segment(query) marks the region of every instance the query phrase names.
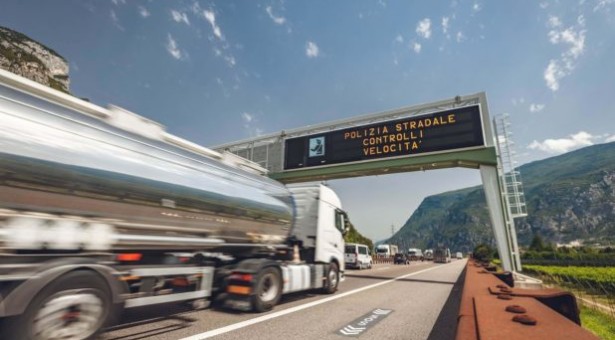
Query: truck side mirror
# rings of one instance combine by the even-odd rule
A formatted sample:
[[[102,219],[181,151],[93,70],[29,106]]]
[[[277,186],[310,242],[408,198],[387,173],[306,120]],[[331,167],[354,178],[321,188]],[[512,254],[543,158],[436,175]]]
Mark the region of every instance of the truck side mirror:
[[[345,236],[350,230],[350,222],[348,217],[346,213],[345,212],[343,213],[344,225],[342,233]]]

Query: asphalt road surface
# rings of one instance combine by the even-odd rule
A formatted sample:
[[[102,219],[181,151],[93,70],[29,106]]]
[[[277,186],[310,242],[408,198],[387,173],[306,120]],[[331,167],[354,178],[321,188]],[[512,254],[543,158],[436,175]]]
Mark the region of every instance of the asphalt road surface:
[[[121,324],[112,328],[100,337],[106,340],[168,339],[194,340],[211,338],[220,339],[343,339],[357,336],[363,339],[454,339],[457,314],[461,292],[460,279],[466,260],[457,260],[448,264],[418,263],[414,262],[410,265],[379,264],[370,270],[347,270],[346,280],[340,284],[339,291],[332,295],[322,295],[318,293],[296,293],[283,297],[279,305],[269,312],[260,314],[235,312],[214,308],[197,311],[178,305],[165,305],[131,310],[125,313]]]

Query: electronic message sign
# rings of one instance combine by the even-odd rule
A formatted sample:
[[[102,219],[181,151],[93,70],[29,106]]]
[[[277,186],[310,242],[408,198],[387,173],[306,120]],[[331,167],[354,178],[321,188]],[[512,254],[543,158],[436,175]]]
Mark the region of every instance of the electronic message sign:
[[[305,136],[294,138],[290,138],[285,141],[285,154],[284,169],[286,170],[395,157],[410,156],[427,153],[473,147],[484,146],[484,139],[479,105],[473,105],[429,114],[410,117]]]

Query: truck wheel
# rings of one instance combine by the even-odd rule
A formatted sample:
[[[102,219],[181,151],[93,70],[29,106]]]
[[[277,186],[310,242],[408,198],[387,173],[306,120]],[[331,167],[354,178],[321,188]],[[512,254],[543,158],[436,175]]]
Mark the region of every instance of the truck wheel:
[[[332,262],[329,266],[329,271],[328,269],[325,285],[322,290],[324,294],[331,294],[337,291],[339,280],[339,269],[336,263]]]
[[[259,274],[254,285],[255,289],[255,293],[252,298],[252,304],[254,312],[263,312],[271,310],[278,302],[282,294],[282,283],[279,270],[273,267],[266,267]]]
[[[40,291],[30,303],[23,314],[7,322],[9,336],[7,339],[41,340],[62,339],[94,339],[109,318],[111,307],[111,294],[106,282],[98,275],[90,271],[80,270],[71,272],[62,276],[49,284]]]

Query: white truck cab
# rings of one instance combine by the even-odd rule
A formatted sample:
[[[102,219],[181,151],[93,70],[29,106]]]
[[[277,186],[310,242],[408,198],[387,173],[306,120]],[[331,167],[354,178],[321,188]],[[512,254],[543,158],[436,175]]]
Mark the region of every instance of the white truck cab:
[[[302,245],[303,253],[302,259],[315,263],[337,263],[341,274],[344,270],[344,243],[343,234],[345,230],[347,217],[341,206],[341,201],[334,191],[325,185],[312,183],[286,185],[293,196],[296,210],[294,228],[291,233]]]

